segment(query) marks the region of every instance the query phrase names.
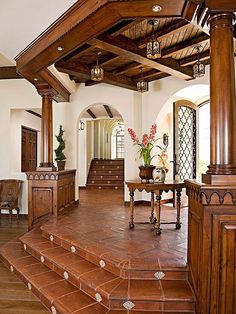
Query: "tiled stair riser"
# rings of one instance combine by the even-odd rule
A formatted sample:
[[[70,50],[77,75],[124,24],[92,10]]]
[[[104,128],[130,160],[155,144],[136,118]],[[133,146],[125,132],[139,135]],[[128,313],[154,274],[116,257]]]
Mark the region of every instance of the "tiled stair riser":
[[[74,244],[61,239],[53,234],[54,239],[53,242],[58,245],[69,251],[71,250],[72,244],[76,249],[75,255],[76,254],[96,265],[99,265],[99,261],[102,259],[105,263],[105,269],[113,273],[122,278],[139,279],[148,279],[153,280],[155,272],[159,270],[157,268],[149,270],[143,269],[133,269],[129,267],[128,263],[121,266],[111,262],[108,257],[107,259],[103,256],[96,256],[88,252],[84,249],[82,249]],[[187,268],[180,270],[166,269],[162,269],[165,274],[164,280],[188,280],[188,272]],[[50,234],[46,230],[42,230],[42,236],[46,238],[46,239],[50,239]]]

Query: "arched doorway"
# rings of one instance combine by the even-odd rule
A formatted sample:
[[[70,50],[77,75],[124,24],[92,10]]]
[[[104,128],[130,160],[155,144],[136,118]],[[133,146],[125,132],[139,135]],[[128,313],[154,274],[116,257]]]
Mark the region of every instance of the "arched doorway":
[[[81,113],[78,120],[78,159],[77,163],[78,167],[78,179],[79,187],[93,188],[102,189],[106,188],[117,189],[124,189],[124,122],[120,113],[113,107],[107,104],[98,103],[88,107]],[[83,124],[83,129],[79,128]]]

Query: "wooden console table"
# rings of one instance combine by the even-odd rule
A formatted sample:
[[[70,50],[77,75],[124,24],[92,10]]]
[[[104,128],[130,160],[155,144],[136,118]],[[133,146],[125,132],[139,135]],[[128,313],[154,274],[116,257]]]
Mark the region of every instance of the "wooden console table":
[[[150,223],[154,225],[155,231],[157,235],[161,235],[161,230],[160,226],[161,224],[160,220],[161,216],[161,196],[164,190],[166,192],[171,191],[176,192],[176,196],[177,204],[176,203],[177,215],[176,222],[167,222],[167,224],[175,224],[177,229],[181,228],[180,216],[181,196],[182,189],[185,188],[185,182],[180,182],[172,181],[161,183],[145,183],[138,180],[134,181],[130,181],[126,182],[129,189],[130,199],[130,218],[129,227],[130,229],[134,228],[134,194],[135,190],[141,191],[145,190],[146,192],[151,193],[151,210]],[[154,216],[154,196],[156,196],[156,219]]]

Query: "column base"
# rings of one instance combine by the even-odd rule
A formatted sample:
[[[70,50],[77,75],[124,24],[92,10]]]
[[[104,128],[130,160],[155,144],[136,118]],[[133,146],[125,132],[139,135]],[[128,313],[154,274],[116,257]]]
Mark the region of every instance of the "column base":
[[[228,185],[235,185],[236,183],[236,174],[231,175],[215,174],[202,174],[202,182],[206,184],[219,185],[223,185],[227,184]]]
[[[57,169],[54,165],[53,163],[40,163],[39,167],[36,168],[36,171],[42,171],[46,172],[57,171]]]

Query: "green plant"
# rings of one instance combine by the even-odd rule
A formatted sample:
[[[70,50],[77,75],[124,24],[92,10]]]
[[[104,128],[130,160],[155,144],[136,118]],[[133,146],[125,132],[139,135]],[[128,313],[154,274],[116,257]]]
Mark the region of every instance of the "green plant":
[[[56,156],[55,160],[58,161],[65,160],[66,158],[66,157],[63,152],[63,151],[65,148],[65,140],[63,138],[64,131],[62,127],[62,125],[60,125],[59,133],[60,134],[56,135],[56,138],[59,144],[57,148],[54,151]]]

